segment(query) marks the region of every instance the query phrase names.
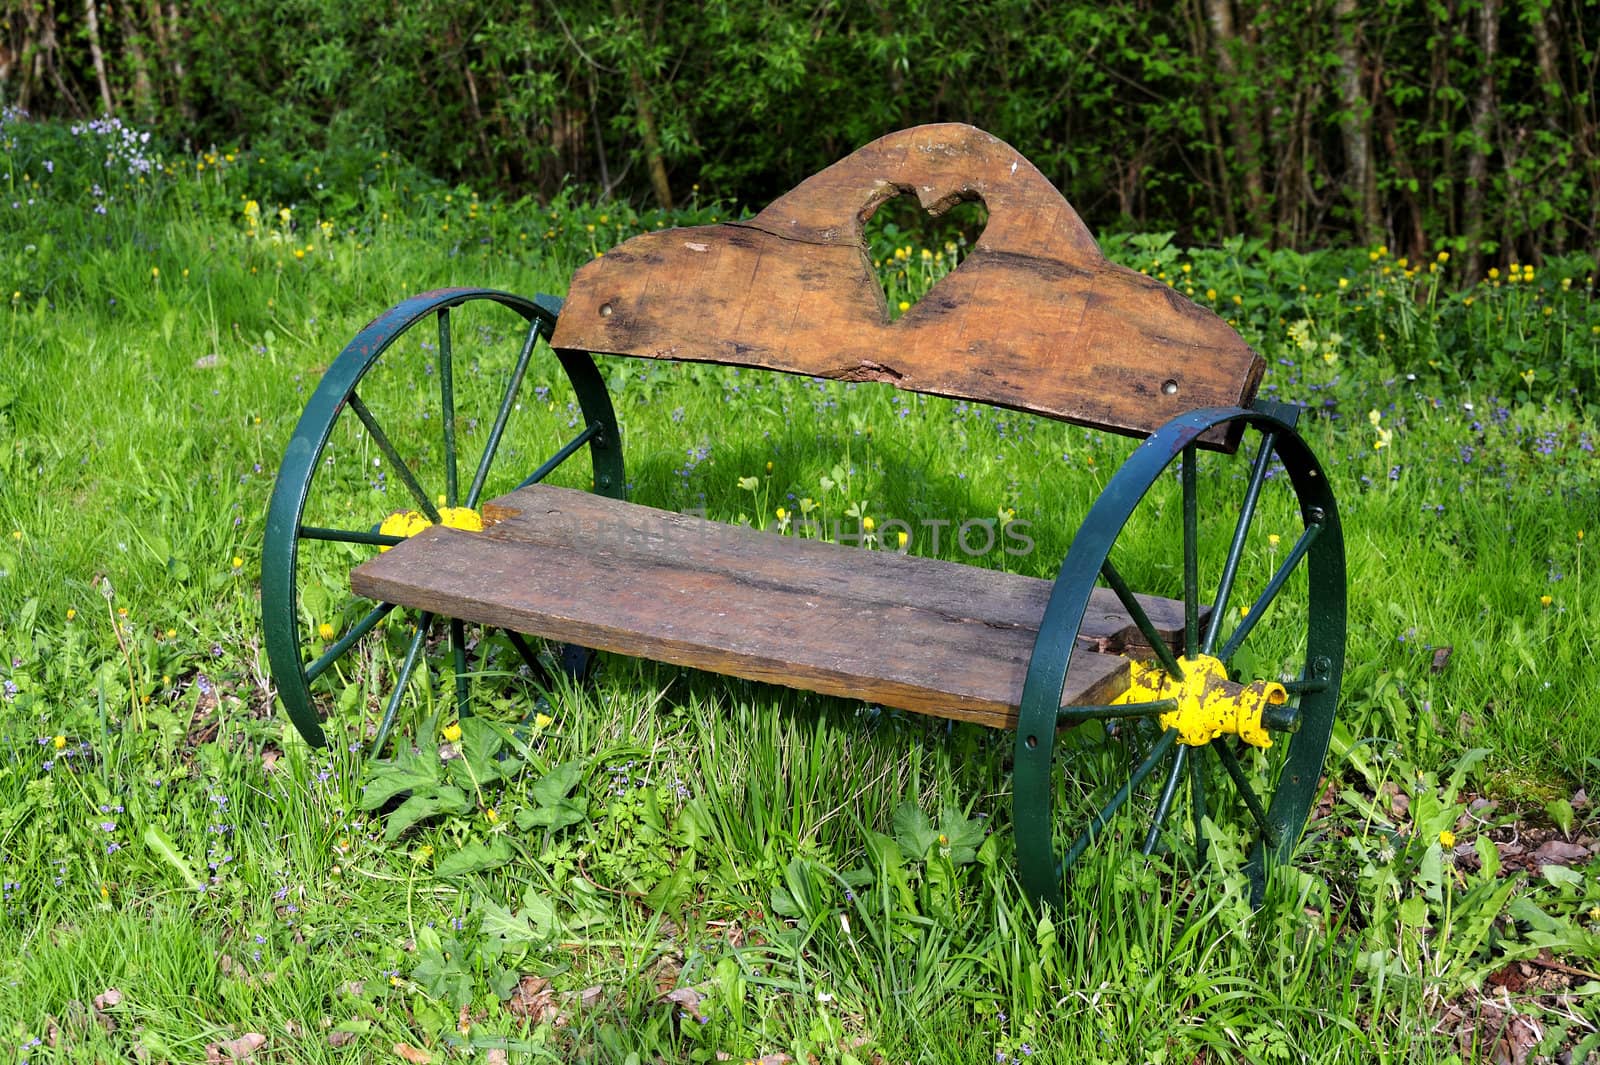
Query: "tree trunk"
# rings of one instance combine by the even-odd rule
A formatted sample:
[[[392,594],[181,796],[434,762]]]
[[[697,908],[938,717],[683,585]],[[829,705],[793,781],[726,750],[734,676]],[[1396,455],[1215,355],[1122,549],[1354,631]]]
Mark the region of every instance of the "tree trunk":
[[[652,188],[659,206],[665,210],[673,209],[673,199],[666,172],[648,87],[636,58],[628,57],[628,76]],[[622,0],[613,0],[613,10],[620,22],[625,18]]]
[[[1228,112],[1237,165],[1244,183],[1247,225],[1259,235],[1263,227],[1262,211],[1265,195],[1260,163],[1258,139],[1252,116],[1247,113],[1239,97],[1240,74],[1235,54],[1239,44],[1230,0],[1204,0],[1208,18],[1213,34],[1214,53],[1221,76],[1220,85]]]
[[[1212,91],[1212,79],[1201,79],[1200,91],[1202,95],[1201,106],[1210,150],[1206,155],[1208,166],[1212,172],[1213,182],[1210,191],[1223,234],[1237,233],[1237,221],[1234,211],[1234,195],[1229,167],[1223,155],[1222,136]],[[1189,21],[1190,28],[1191,52],[1198,60],[1205,55],[1206,17],[1200,6],[1201,0],[1196,0]]]
[[[1475,96],[1471,121],[1472,142],[1467,164],[1463,214],[1466,238],[1469,247],[1468,276],[1472,280],[1481,276],[1484,268],[1484,212],[1488,174],[1488,163],[1495,99],[1494,67],[1498,52],[1499,0],[1481,0],[1478,16],[1478,40],[1481,74]]]
[[[104,114],[109,116],[116,110],[109,83],[100,39],[97,4],[95,0],[84,0],[84,9],[86,28],[92,63],[97,79]]]
[[[1357,0],[1336,0],[1334,44],[1339,63],[1339,83],[1342,106],[1340,132],[1346,165],[1346,178],[1343,184],[1355,201],[1358,242],[1365,244],[1374,243],[1380,228],[1375,169],[1372,164],[1371,145],[1371,124],[1372,110],[1361,92],[1361,65]]]
[[[118,12],[121,31],[124,38],[133,70],[133,103],[136,114],[147,124],[155,124],[156,114],[149,64],[143,45],[140,31],[133,21],[128,4],[122,4]]]

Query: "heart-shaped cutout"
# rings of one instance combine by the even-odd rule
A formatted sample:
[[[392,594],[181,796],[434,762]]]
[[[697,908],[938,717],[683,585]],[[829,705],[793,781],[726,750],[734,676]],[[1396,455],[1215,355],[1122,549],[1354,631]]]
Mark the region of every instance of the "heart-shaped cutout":
[[[941,279],[951,273],[976,245],[988,222],[988,211],[980,199],[960,202],[936,217],[924,209],[913,194],[904,193],[881,204],[863,226],[865,242],[884,291],[889,320],[896,320],[930,294]]]

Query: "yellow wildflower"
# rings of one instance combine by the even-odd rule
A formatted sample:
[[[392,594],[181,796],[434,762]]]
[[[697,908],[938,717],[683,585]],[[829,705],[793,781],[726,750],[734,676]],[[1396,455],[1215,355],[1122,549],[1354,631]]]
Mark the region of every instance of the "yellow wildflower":
[[[901,300],[898,305],[898,308],[901,313],[908,311],[911,305],[909,301]]]
[[[69,608],[66,613],[66,619],[70,621],[76,618],[76,610],[73,608]],[[1579,537],[1581,540],[1581,531]]]
[[[898,531],[897,536],[898,546],[903,548],[907,545],[909,538],[908,532],[902,531]]]
[[[1449,830],[1442,830],[1439,835],[1439,842],[1444,847],[1449,848],[1455,846],[1456,838],[1453,832]]]
[[[875,520],[870,516],[866,516],[862,518],[861,524],[863,531],[871,533],[875,528]]]
[[[1275,549],[1279,546],[1280,540],[1280,536],[1277,534],[1269,534],[1267,538],[1270,547]]]
[[[485,810],[485,816],[491,825],[498,822],[499,816],[497,809],[494,807],[490,807]]]
[[[56,735],[52,741],[53,747],[57,750],[63,750],[67,744],[67,741],[64,735]]]
[[[336,634],[333,626],[329,622],[324,622],[318,625],[318,636],[325,642],[332,642]]]
[[[1551,607],[1553,600],[1549,594],[1539,596],[1539,600],[1541,607],[1546,608]]]
[[[244,561],[241,556],[232,556],[231,563],[233,569],[240,569],[244,565]]]
[[[536,713],[534,720],[534,725],[536,729],[542,729],[547,727],[553,723],[554,719],[549,715],[542,713]]]
[[[460,740],[462,735],[462,729],[458,723],[452,723],[443,727],[441,731],[442,737],[448,742],[454,743]]]

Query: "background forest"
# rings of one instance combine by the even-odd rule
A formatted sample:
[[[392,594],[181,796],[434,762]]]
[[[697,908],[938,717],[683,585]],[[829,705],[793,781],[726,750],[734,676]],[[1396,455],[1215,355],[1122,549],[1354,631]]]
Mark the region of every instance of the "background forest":
[[[571,182],[589,193],[670,207],[697,189],[755,206],[885,131],[932,120],[971,121],[1020,147],[1096,227],[1176,231],[1182,243],[1240,234],[1288,246],[1386,242],[1404,255],[1452,249],[1474,277],[1484,265],[1600,248],[1600,107],[1595,97],[1600,5],[1593,0],[1315,0],[1307,3],[985,0],[964,3],[815,0],[805,3],[633,0],[342,3],[336,0],[3,0],[0,101],[40,117],[115,115],[159,128],[176,148],[242,144],[298,150],[391,150],[441,178],[549,199]]]

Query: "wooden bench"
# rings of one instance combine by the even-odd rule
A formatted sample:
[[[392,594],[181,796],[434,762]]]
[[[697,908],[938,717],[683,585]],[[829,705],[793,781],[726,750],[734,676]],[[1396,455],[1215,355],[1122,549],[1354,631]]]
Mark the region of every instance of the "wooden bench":
[[[448,290],[409,299],[363,331],[330,370],[291,444],[270,512],[262,597],[275,680],[297,726],[314,743],[323,739],[309,685],[396,606],[421,613],[402,685],[433,618],[448,618],[457,677],[466,675],[464,623],[1016,731],[1013,816],[1022,884],[1034,898],[1059,900],[1066,868],[1161,767],[1142,848],[1148,855],[1166,833],[1179,785],[1188,782],[1191,853],[1205,855],[1207,826],[1235,812],[1253,837],[1249,871],[1256,881],[1297,843],[1315,796],[1337,700],[1344,645],[1344,552],[1333,495],[1287,408],[1255,401],[1264,363],[1226,323],[1161,282],[1107,261],[1065,199],[1012,147],[970,126],[936,125],[890,134],[819,173],[747,221],[642,234],[578,270],[563,307],[475,290]],[[728,526],[624,501],[621,436],[592,354],[714,363],[894,386],[1147,438],[1111,480],[1081,525],[1056,581]],[[513,491],[486,503],[477,498],[494,444],[468,491],[455,471],[452,398],[444,391],[449,505],[472,508],[477,532],[451,527],[418,484],[411,491],[434,524],[415,535],[307,526],[304,503],[335,419],[352,408],[403,480],[406,464],[362,402],[356,387],[399,333],[438,318],[444,375],[450,375],[449,310],[475,299],[499,300],[532,323],[519,365],[525,368],[537,334],[547,335],[582,405],[583,431]],[[970,255],[902,316],[893,320],[863,237],[864,222],[886,201],[907,193],[935,214],[961,201],[981,200],[990,219]],[[1104,801],[1083,824],[1056,825],[1052,760],[1058,728],[1091,720],[1153,722],[1121,778],[1104,783]],[[376,605],[326,650],[304,636],[296,550],[309,539],[384,547],[350,573],[351,589]],[[1114,544],[1148,493],[1179,483],[1173,563],[1184,577],[1177,597],[1135,596],[1111,559]],[[1217,552],[1202,544],[1201,527],[1217,521],[1215,500],[1200,501],[1202,454],[1226,460],[1249,434],[1259,438]],[[1292,545],[1272,540],[1270,573],[1247,601],[1236,586],[1261,532],[1252,519],[1273,492],[1302,525]],[[595,471],[593,493],[539,483],[550,468],[586,444]],[[1229,665],[1251,636],[1271,631],[1271,673],[1241,676]],[[1268,750],[1264,767],[1240,757],[1246,743]],[[1202,558],[1217,560],[1201,593]]]

